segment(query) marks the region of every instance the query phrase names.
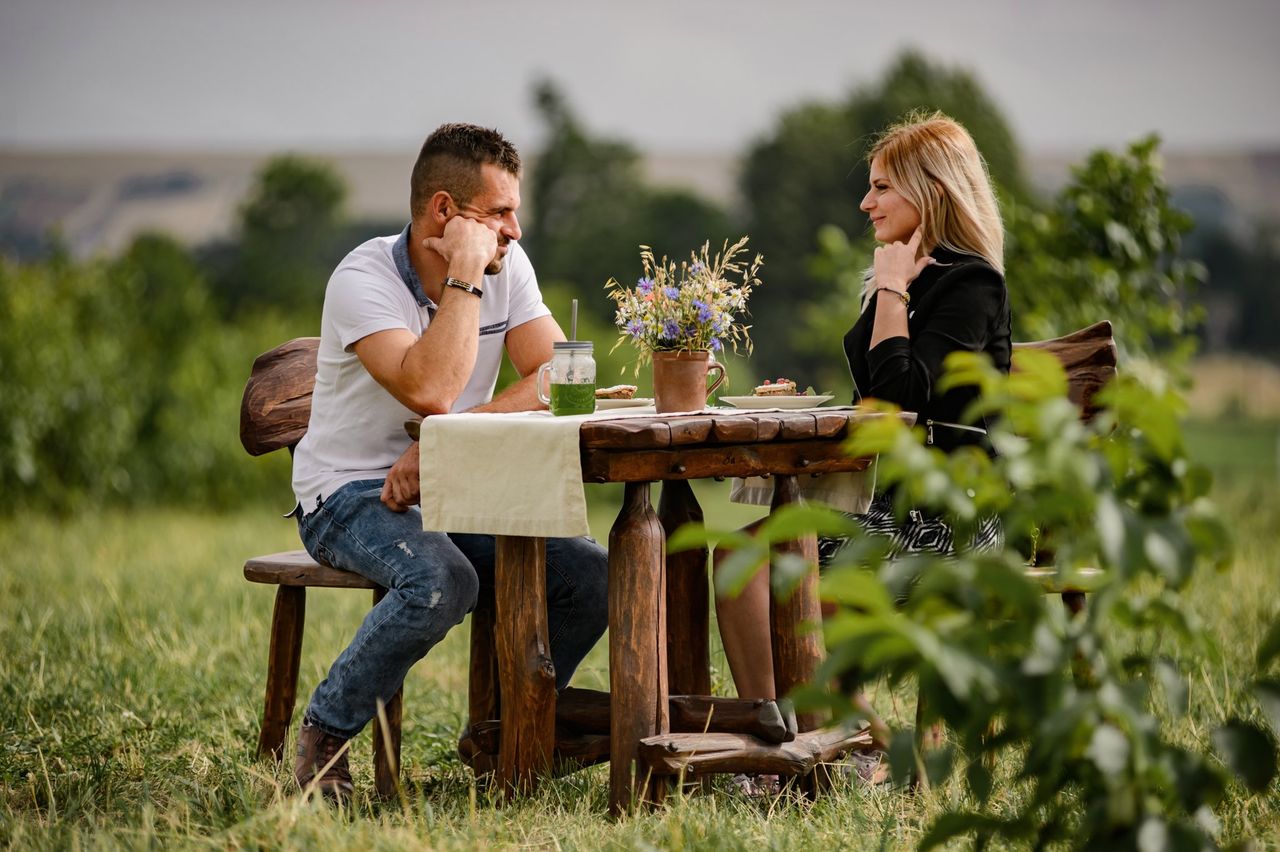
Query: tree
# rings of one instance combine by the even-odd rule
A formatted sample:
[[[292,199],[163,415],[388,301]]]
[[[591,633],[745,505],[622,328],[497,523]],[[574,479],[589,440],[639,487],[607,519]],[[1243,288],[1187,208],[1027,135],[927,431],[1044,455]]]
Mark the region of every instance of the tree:
[[[1158,158],[1158,138],[1153,136],[1131,144],[1123,153],[1096,151],[1072,171],[1072,179],[1044,210],[1011,203],[1004,206],[1007,230],[1006,266],[1016,337],[1023,340],[1048,338],[1105,318],[1114,322],[1118,344],[1130,352],[1153,354],[1179,346],[1188,354],[1202,312],[1189,301],[1204,275],[1200,264],[1181,256],[1181,241],[1192,225],[1190,217],[1173,207]]]
[[[727,215],[718,206],[687,191],[652,187],[644,182],[638,151],[623,141],[593,138],[581,125],[561,92],[549,81],[541,81],[534,89],[535,104],[546,130],[546,141],[538,152],[530,180],[530,221],[523,242],[542,280],[570,282],[581,296],[584,310],[593,310],[602,321],[612,321],[610,303],[601,297],[603,284],[611,277],[622,279],[639,274],[638,244],[649,244],[660,254],[683,256],[710,239],[717,246],[731,234]]]
[[[829,352],[812,350],[813,337],[805,321],[809,308],[822,300],[828,282],[810,268],[810,258],[818,251],[817,234],[823,225],[834,225],[849,235],[864,231],[867,217],[857,209],[869,180],[865,155],[875,135],[913,110],[941,110],[966,126],[986,158],[996,183],[1006,197],[1023,198],[1028,191],[1014,137],[1001,113],[969,72],[932,64],[913,51],[903,54],[877,83],[852,91],[844,103],[808,103],[783,114],[771,134],[753,145],[747,154],[740,182],[747,207],[747,231],[767,262],[766,279],[771,284],[758,293],[753,308],[757,331],[757,352],[769,374],[796,375],[806,380],[830,369]],[[844,316],[845,330],[853,324],[857,314]]]
[[[345,224],[343,206],[347,188],[339,175],[328,164],[288,154],[270,159],[259,172],[247,201],[240,207],[236,243],[211,249],[206,258],[214,268],[217,295],[231,314],[251,306],[275,305],[292,309],[319,310],[324,286],[335,265],[350,247],[338,244]]]

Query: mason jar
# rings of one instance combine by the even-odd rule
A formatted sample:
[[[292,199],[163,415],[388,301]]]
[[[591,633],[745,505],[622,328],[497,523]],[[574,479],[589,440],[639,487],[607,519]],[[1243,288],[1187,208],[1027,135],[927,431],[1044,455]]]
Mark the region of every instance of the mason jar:
[[[539,399],[550,408],[553,415],[577,415],[594,413],[595,406],[596,366],[593,355],[593,343],[589,341],[564,341],[554,343],[552,359],[539,368],[537,382]],[[548,378],[547,391],[544,394],[544,374]]]

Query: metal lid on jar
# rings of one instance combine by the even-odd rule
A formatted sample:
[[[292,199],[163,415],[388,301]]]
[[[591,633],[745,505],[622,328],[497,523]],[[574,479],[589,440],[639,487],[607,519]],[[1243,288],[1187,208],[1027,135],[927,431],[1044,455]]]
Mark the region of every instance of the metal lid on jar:
[[[553,343],[553,351],[589,351],[593,349],[593,341],[561,341]]]

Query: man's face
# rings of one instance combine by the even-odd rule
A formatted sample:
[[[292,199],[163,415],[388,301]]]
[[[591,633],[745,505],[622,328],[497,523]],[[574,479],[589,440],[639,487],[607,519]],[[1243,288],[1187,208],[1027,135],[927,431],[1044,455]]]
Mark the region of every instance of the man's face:
[[[517,211],[521,203],[518,178],[499,166],[488,164],[481,164],[481,188],[468,203],[458,203],[459,214],[480,222],[497,233],[498,248],[495,257],[485,269],[486,276],[500,272],[511,241],[519,239],[522,233],[517,217]]]

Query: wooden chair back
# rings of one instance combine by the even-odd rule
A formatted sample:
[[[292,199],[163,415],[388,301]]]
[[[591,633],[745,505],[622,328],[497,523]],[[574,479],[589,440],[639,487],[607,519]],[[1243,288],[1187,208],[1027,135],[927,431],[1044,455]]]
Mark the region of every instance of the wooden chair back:
[[[1022,349],[1036,349],[1049,352],[1058,358],[1067,373],[1069,398],[1081,410],[1081,420],[1091,420],[1098,410],[1094,395],[1116,374],[1117,352],[1110,321],[1105,320],[1063,336],[1047,340],[1013,344],[1015,352]]]
[[[242,398],[240,421],[240,436],[242,444],[250,455],[259,456],[284,447],[292,448],[302,438],[308,427],[315,380],[319,337],[304,337],[289,341],[260,355],[255,361]]]

